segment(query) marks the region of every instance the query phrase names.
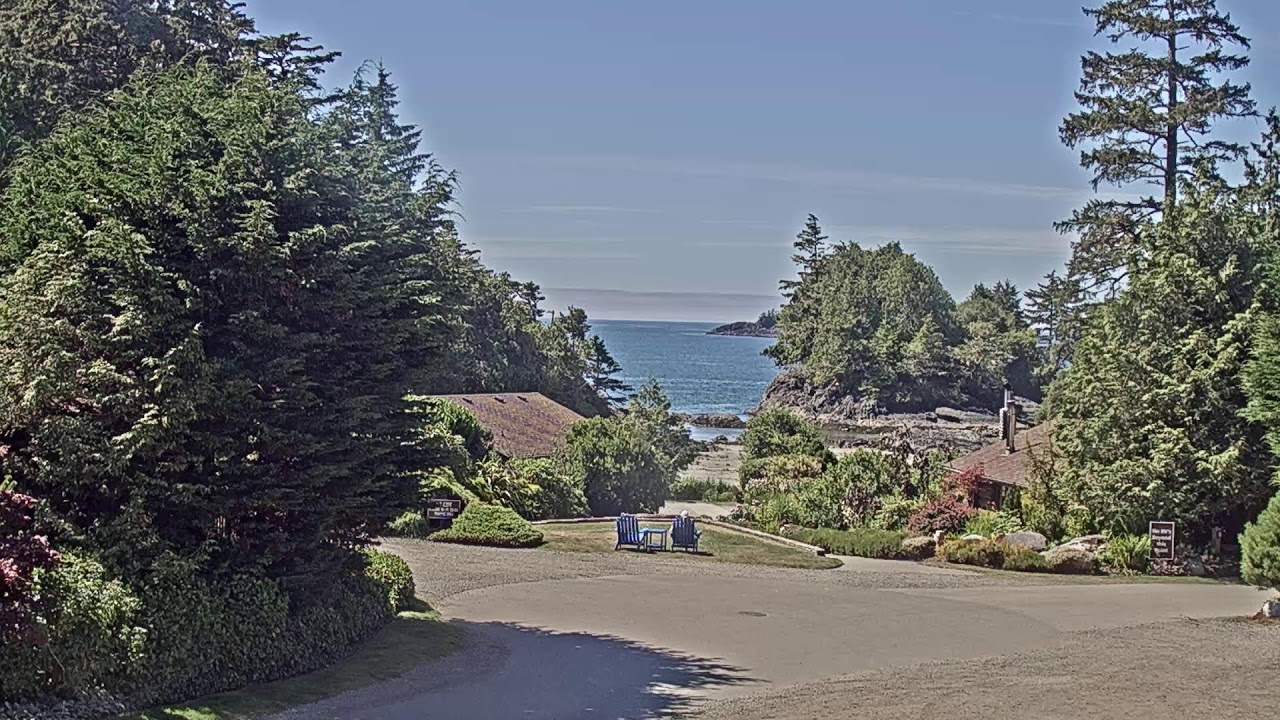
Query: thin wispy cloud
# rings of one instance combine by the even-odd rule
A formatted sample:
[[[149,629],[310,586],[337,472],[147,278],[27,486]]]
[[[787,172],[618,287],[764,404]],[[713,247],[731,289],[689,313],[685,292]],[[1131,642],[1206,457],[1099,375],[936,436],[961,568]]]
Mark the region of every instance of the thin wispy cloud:
[[[832,238],[846,239],[865,245],[876,245],[891,242],[898,242],[908,249],[928,249],[935,252],[993,255],[1054,256],[1066,253],[1071,239],[1050,229],[1025,229],[1001,227],[971,228],[930,228],[903,226],[860,226],[831,226],[826,229]]]
[[[540,205],[509,211],[516,213],[545,214],[576,215],[605,215],[628,214],[654,214],[660,211],[653,208],[643,208],[597,205]]]
[[[544,163],[565,167],[762,181],[825,187],[858,192],[881,191],[887,188],[955,194],[1051,200],[1076,200],[1093,194],[1086,189],[999,181],[975,178],[920,176],[857,170],[836,170],[821,168],[707,160],[691,162],[674,159],[616,156],[555,156],[523,158],[531,162]]]

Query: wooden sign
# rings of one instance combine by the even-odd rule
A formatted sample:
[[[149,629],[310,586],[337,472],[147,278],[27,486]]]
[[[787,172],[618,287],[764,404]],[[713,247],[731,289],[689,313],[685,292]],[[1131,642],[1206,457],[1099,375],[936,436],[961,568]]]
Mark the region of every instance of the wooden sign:
[[[461,501],[456,499],[449,499],[442,498],[438,499],[429,499],[427,505],[427,520],[444,521],[451,521],[461,512]]]
[[[1171,521],[1151,521],[1149,525],[1149,534],[1151,550],[1150,558],[1154,559],[1171,560],[1175,559],[1175,523]]]

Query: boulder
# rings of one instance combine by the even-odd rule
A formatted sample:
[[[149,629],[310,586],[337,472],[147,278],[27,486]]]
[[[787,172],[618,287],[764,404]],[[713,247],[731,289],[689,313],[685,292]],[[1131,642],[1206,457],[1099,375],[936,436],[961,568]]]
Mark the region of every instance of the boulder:
[[[1040,533],[1029,531],[1023,531],[1008,534],[1002,539],[1009,544],[1030,549],[1037,552],[1045,550],[1048,546],[1048,542],[1046,537]]]
[[[1196,577],[1203,577],[1209,574],[1204,563],[1199,557],[1192,556],[1188,556],[1182,559],[1183,568],[1186,575]]]
[[[903,558],[911,560],[922,560],[934,556],[936,549],[936,543],[933,538],[926,536],[920,536],[903,539],[900,552]]]
[[[1063,543],[1064,546],[1078,546],[1093,552],[1097,552],[1100,548],[1106,544],[1106,536],[1099,534],[1089,535],[1077,537]]]
[[[1094,574],[1098,571],[1099,563],[1095,553],[1078,544],[1064,544],[1051,549],[1043,553],[1050,572],[1069,574]]]
[[[1280,600],[1269,600],[1263,603],[1261,613],[1263,617],[1273,619],[1280,619]]]

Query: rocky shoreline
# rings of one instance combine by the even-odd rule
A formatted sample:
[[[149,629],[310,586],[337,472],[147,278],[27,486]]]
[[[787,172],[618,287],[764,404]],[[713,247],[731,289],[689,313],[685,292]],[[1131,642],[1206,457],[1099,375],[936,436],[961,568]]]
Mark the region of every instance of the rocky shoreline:
[[[758,410],[781,407],[796,411],[824,429],[835,446],[849,448],[875,445],[886,435],[902,432],[912,445],[921,448],[936,448],[960,454],[973,451],[999,440],[1000,433],[998,415],[995,410],[940,407],[917,412],[886,412],[874,403],[851,396],[833,385],[817,386],[799,372],[787,371],[782,373],[769,385]],[[1033,401],[1018,399],[1023,411],[1021,425],[1027,428],[1037,406]]]
[[[742,321],[719,326],[707,332],[708,335],[732,336],[741,337],[756,337],[773,338],[777,336],[776,327],[763,327],[758,322]]]
[[[674,413],[675,417],[684,423],[700,427],[720,429],[742,429],[746,427],[746,421],[736,415],[729,413],[697,414],[690,414]]]

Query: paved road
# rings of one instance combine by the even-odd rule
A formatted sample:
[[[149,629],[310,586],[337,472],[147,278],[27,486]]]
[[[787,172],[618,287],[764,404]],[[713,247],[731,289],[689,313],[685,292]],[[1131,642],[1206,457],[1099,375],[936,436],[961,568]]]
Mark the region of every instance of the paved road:
[[[287,713],[284,717],[406,720],[424,718],[490,719],[649,718],[730,707],[725,717],[749,716],[752,709],[773,708],[771,717],[829,716],[821,707],[797,715],[794,699],[770,705],[767,699],[816,681],[827,687],[829,679],[937,663],[969,666],[975,659],[1015,657],[1020,653],[1053,652],[1077,642],[1081,632],[1251,613],[1262,597],[1249,587],[1196,584],[1075,584],[1032,586],[966,573],[933,573],[913,565],[852,563],[841,571],[783,571],[708,563],[669,565],[616,556],[572,556],[542,551],[500,552],[403,543],[392,548],[409,558],[424,593],[444,615],[466,626],[473,640],[467,649],[393,682]],[[433,594],[433,577],[450,590]],[[465,574],[463,583],[446,578]]]

